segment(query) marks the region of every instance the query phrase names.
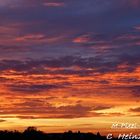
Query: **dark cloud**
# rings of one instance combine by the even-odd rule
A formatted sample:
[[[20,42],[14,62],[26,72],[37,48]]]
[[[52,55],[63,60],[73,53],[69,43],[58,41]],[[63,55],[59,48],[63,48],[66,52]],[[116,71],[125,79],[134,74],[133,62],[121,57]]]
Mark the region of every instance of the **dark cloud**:
[[[95,111],[109,109],[113,107],[104,105],[96,106],[92,107],[94,106],[83,105],[79,103],[71,105],[64,105],[58,106],[52,105],[49,101],[44,98],[26,98],[19,102],[13,102],[11,106],[7,108],[8,107],[2,106],[0,108],[1,110],[0,115],[5,115],[4,119],[5,117],[6,119],[6,114],[15,114],[17,115],[13,115],[14,118],[29,119],[49,118],[74,118],[89,117],[93,117],[105,115],[106,114],[98,113]],[[8,117],[10,117],[12,118],[12,115]]]
[[[7,121],[5,120],[0,120],[0,123]]]
[[[15,104],[16,108],[14,108],[14,106],[10,108],[5,110],[4,113],[5,114],[12,114],[16,112],[16,114],[20,114],[17,116],[22,116],[27,119],[32,118],[74,118],[85,117],[89,115],[89,113],[92,109],[92,107],[80,105],[81,104],[74,105],[62,106],[56,107],[51,105],[51,104],[43,102],[44,101],[36,100],[32,100],[34,101],[29,101],[21,103]],[[3,107],[3,109],[1,108],[3,111],[4,109]],[[3,114],[2,111],[1,114]]]
[[[47,58],[43,60],[31,60],[27,61],[11,60],[4,60],[0,61],[0,69],[1,71],[8,70],[13,70],[21,72],[30,73],[30,74],[35,73],[47,73],[55,74],[55,70],[54,72],[49,71],[49,69],[47,71],[47,68],[63,68],[62,70],[57,70],[56,73],[71,74],[76,74],[81,73],[81,75],[87,74],[95,71],[91,70],[88,70],[88,68],[94,68],[96,73],[97,72],[102,73],[114,71],[134,71],[137,66],[139,66],[139,57],[137,54],[136,56],[125,54],[121,54],[116,56],[115,60],[111,59],[111,57],[105,58],[107,59],[100,57],[102,56],[94,57],[90,57],[72,56],[68,56],[56,58]],[[79,66],[78,67],[84,68],[86,69],[81,71],[79,70],[74,70],[70,67],[74,67],[75,66]],[[118,68],[119,65],[122,65],[125,64],[128,66],[123,68]]]
[[[38,1],[34,0],[19,0],[17,3],[8,1],[1,1],[2,4],[8,2],[12,3],[12,7],[8,5],[1,9],[1,21],[0,30],[1,28],[0,36],[1,38],[0,43],[2,47],[0,52],[1,56],[6,57],[7,55],[13,57],[17,56],[23,59],[32,58],[40,58],[45,59],[43,57],[49,56],[53,57],[57,55],[61,56],[65,54],[74,56],[77,52],[78,53],[83,56],[96,56],[99,52],[102,56],[101,57],[105,58],[106,56],[111,54],[110,59],[114,56],[123,52],[126,54],[132,53],[131,56],[139,56],[139,33],[133,28],[139,26],[139,8],[133,7],[140,3],[135,0],[135,2],[127,1],[117,1],[113,0],[107,2],[103,0],[94,0],[96,1],[89,0],[85,2],[84,0],[70,1],[65,0],[55,1],[46,1],[42,0]],[[83,38],[83,43],[78,41]],[[42,38],[37,38],[40,36]]]
[[[25,84],[21,84],[13,85],[15,84],[7,85],[7,89],[8,87],[10,91],[20,92],[27,93],[34,93],[38,92],[51,90],[54,89],[64,88],[66,84],[65,83],[61,83],[61,85],[55,84],[30,84],[32,85]]]
[[[138,108],[132,108],[128,111],[134,112],[138,112],[139,114],[140,110],[140,107],[136,107]]]
[[[112,106],[98,106],[94,107],[94,110],[103,110],[112,108]]]

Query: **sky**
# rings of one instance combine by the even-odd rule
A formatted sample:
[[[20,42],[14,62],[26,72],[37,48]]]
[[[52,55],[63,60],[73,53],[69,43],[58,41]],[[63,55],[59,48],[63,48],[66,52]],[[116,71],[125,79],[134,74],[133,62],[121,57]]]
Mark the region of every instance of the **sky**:
[[[15,129],[22,130],[28,126],[35,126],[47,132],[62,132],[70,129],[75,131],[80,130],[86,132],[94,132],[99,131],[103,132],[110,131],[111,124],[115,122],[132,123],[140,124],[140,34],[140,0],[0,0],[0,129]]]

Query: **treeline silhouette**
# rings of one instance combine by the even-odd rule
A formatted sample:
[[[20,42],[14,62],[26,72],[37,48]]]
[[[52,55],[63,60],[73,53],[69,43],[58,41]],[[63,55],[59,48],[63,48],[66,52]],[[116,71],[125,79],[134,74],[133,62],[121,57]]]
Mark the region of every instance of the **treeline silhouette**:
[[[96,135],[92,133],[82,133],[79,131],[74,133],[71,131],[66,132],[62,133],[45,133],[41,131],[38,131],[36,127],[28,127],[24,132],[20,132],[15,130],[16,131],[10,131],[4,130],[6,131],[0,131],[0,140],[106,140],[106,137],[100,135],[100,133],[97,133]]]

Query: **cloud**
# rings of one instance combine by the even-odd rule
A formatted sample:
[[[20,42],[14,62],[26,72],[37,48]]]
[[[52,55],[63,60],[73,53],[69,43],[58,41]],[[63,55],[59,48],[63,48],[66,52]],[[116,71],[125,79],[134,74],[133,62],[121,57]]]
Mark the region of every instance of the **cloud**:
[[[107,40],[105,40],[105,36],[101,34],[91,33],[87,33],[83,34],[73,39],[73,42],[76,43],[82,44],[85,45],[92,46],[97,44],[101,44],[99,45],[103,44],[101,45],[106,44],[107,44]]]
[[[30,60],[26,61],[12,60],[1,60],[0,62],[1,66],[0,69],[1,71],[12,70],[20,72],[28,73],[32,74],[39,73],[39,72],[43,74],[48,73],[53,74],[57,73],[64,74],[78,74],[83,73],[88,74],[95,72],[104,73],[117,71],[120,72],[124,72],[134,71],[139,65],[139,56],[136,55],[136,56],[121,54],[116,56],[118,58],[115,60],[107,60],[111,58],[109,58],[106,60],[99,56],[100,57],[86,57],[86,58],[79,56],[69,56],[54,58],[50,58],[42,60]],[[77,67],[77,69],[74,68]],[[91,70],[88,69],[91,68]],[[79,66],[79,70],[78,68]],[[51,70],[52,68],[52,72]],[[54,68],[54,72],[53,70]]]
[[[78,103],[72,104],[61,105],[57,106],[50,101],[51,100],[47,100],[44,98],[23,98],[25,99],[20,99],[20,101],[16,100],[16,102],[13,102],[11,106],[7,107],[5,106],[1,106],[0,109],[1,109],[0,116],[3,115],[4,118],[12,118],[29,119],[34,119],[59,118],[63,118],[68,119],[73,118],[92,117],[100,117],[106,115],[103,113],[97,113],[96,111],[109,109],[113,107],[109,106],[111,107],[104,105],[96,106],[90,105],[86,105]],[[7,117],[6,116],[7,114]]]
[[[43,4],[44,6],[53,7],[62,7],[66,5],[62,2],[47,2]]]
[[[31,101],[26,101],[22,103],[19,103],[15,104],[15,108],[14,106],[6,110],[5,110],[4,114],[17,114],[19,114],[14,117],[19,117],[31,119],[32,118],[77,118],[84,117],[90,114],[88,114],[92,109],[92,107],[80,105],[81,104],[72,105],[62,106],[56,107],[51,105],[51,104],[43,102],[44,101],[38,100],[29,100]],[[3,109],[1,108],[3,111],[4,107]],[[0,114],[3,114],[2,112]]]
[[[111,117],[121,117],[121,116],[125,117],[126,114],[122,113],[116,113],[118,112],[114,113],[108,113],[104,114],[104,116]]]
[[[128,111],[134,112],[138,112],[139,114],[140,110],[140,107],[136,107],[138,108],[132,108]]]
[[[112,106],[97,106],[93,108],[93,109],[97,111],[100,110],[104,110],[112,108]]]
[[[7,120],[0,120],[0,123],[2,123],[6,121]]]
[[[136,29],[138,31],[140,31],[140,25],[138,25],[135,27],[133,28]]]
[[[9,85],[6,87],[10,89],[9,90],[17,92],[30,93],[34,93],[38,92],[45,91],[53,89],[62,88],[62,85],[58,86],[60,85],[57,85],[53,84],[55,85],[51,84],[38,84],[32,85],[34,84],[29,85],[25,84],[16,84],[18,85],[11,84],[13,85]]]

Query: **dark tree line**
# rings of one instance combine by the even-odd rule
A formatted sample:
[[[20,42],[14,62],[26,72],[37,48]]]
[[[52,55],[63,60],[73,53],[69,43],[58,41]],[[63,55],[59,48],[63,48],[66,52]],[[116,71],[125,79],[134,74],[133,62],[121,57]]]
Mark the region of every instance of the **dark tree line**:
[[[29,127],[23,132],[14,131],[10,131],[4,130],[6,131],[0,131],[0,140],[104,140],[107,138],[99,135],[101,134],[97,133],[97,135],[95,135],[91,133],[83,133],[79,132],[81,131],[74,133],[71,131],[66,132],[62,133],[45,133],[41,131],[39,131],[35,128],[37,127]]]

